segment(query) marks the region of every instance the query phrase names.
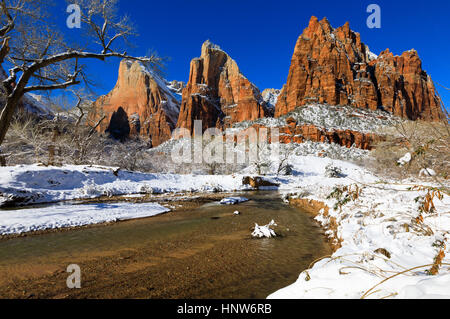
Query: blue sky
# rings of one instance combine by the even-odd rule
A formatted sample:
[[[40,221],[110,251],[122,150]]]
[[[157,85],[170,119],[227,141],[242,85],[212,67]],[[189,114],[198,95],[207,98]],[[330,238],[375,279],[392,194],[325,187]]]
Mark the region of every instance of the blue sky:
[[[179,0],[161,1],[121,0],[120,11],[129,15],[137,27],[140,36],[134,39],[136,48],[129,50],[129,54],[142,55],[149,49],[154,49],[162,56],[170,57],[165,73],[167,79],[187,81],[189,74],[189,64],[191,59],[200,55],[201,44],[208,39],[217,44],[235,59],[244,75],[260,88],[281,88],[286,81],[291,58],[296,40],[308,23],[311,16],[315,15],[320,19],[326,16],[333,27],[339,27],[349,20],[351,29],[360,33],[362,40],[376,55],[388,47],[396,55],[412,48],[417,50],[423,62],[423,67],[434,80],[450,88],[450,18],[450,1],[421,1],[417,0],[399,1],[372,0],[368,1],[330,1],[326,0],[292,1],[281,0],[271,1],[237,0]],[[105,94],[113,88],[117,78],[118,60],[112,60],[106,63],[99,62],[89,63],[92,78],[100,86],[95,90],[100,94]],[[370,3],[377,3],[381,8],[381,29],[369,29],[366,25],[367,16],[366,9]],[[65,5],[61,4],[54,8],[58,24],[64,24],[66,18]],[[438,87],[439,91],[448,108],[450,104],[450,92]],[[72,36],[77,36],[78,30],[68,32]]]

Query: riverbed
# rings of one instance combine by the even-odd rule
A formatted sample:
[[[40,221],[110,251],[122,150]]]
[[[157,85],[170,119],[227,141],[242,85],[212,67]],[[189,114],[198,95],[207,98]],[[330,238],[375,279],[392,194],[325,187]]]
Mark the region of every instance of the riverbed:
[[[234,205],[220,205],[217,200],[208,199],[162,215],[101,226],[62,231],[0,241],[0,297],[5,298],[264,298],[275,291],[295,282],[299,274],[315,260],[330,253],[330,249],[321,230],[311,216],[300,209],[291,207],[282,201],[277,192],[247,192],[239,195],[247,197],[250,201]],[[250,235],[255,222],[263,226],[273,220],[278,224],[277,231],[280,237],[268,239],[252,239]],[[81,289],[69,289],[65,283],[69,274],[65,270],[69,264],[78,264],[81,270]],[[241,215],[233,214],[237,210]]]

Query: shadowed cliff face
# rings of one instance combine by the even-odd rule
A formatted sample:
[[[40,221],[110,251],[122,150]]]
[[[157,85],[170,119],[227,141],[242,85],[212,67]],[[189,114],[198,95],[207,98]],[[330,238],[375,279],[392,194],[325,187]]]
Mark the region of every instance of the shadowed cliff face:
[[[348,105],[375,110],[380,107],[396,115],[413,120],[420,119],[435,121],[443,118],[441,102],[436,93],[435,88],[431,79],[422,68],[421,62],[416,51],[412,50],[404,53],[400,56],[395,56],[387,50],[378,57],[371,53],[366,45],[361,42],[360,35],[351,30],[348,23],[334,30],[325,18],[319,22],[316,17],[312,17],[307,27],[297,41],[292,59],[287,82],[278,98],[275,116],[281,116],[298,107],[311,103],[324,103],[332,105]]]
[[[123,139],[128,136],[129,136],[130,132],[130,128],[128,116],[127,114],[122,107],[119,107],[117,111],[113,113],[109,122],[109,127],[105,130],[114,138],[119,139]]]
[[[118,80],[115,87],[108,95],[100,97],[94,104],[94,111],[91,115],[91,119],[100,119],[103,113],[107,116],[98,129],[100,132],[104,132],[113,127],[118,133],[113,133],[109,130],[112,136],[119,139],[123,139],[132,136],[140,135],[150,138],[154,147],[171,138],[171,132],[175,127],[179,111],[179,102],[176,98],[174,93],[166,86],[169,84],[153,72],[149,70],[140,63],[125,60],[120,63]],[[117,128],[120,123],[129,129],[121,129]],[[125,124],[125,116],[127,120]]]
[[[191,60],[189,80],[183,91],[181,107],[177,127],[182,128],[186,128],[193,132],[193,126],[194,120],[201,119],[203,122],[203,130],[211,127],[224,128],[230,127],[234,123],[249,120],[254,120],[266,116],[268,113],[259,90],[246,78],[241,73],[235,61],[226,53],[217,46],[207,41],[202,46],[201,57]]]

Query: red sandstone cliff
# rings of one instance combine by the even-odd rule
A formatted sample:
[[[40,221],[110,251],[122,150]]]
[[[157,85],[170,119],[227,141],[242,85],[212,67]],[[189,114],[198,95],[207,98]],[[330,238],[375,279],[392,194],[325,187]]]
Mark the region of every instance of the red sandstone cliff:
[[[316,17],[312,17],[307,27],[297,41],[292,59],[287,82],[278,98],[275,114],[277,117],[287,113],[299,106],[314,102],[333,105],[348,105],[372,109],[383,108],[396,115],[411,119],[438,120],[442,118],[441,102],[436,93],[432,80],[422,68],[421,62],[416,51],[408,51],[399,56],[394,56],[387,50],[378,57],[371,53],[366,45],[361,42],[360,35],[351,30],[348,23],[334,30],[325,18],[319,22]]]
[[[175,127],[178,118],[179,108],[179,102],[176,98],[174,93],[167,87],[168,83],[152,71],[147,69],[141,62],[124,60],[120,63],[118,79],[113,90],[105,96],[101,96],[94,104],[94,111],[90,118],[98,119],[102,114],[106,114],[106,118],[97,129],[101,132],[108,132],[115,137],[121,139],[131,136],[139,135],[149,137],[154,147],[171,138],[171,132]]]
[[[193,132],[194,120],[202,120],[203,130],[211,127],[224,128],[230,127],[234,123],[249,120],[254,120],[263,117],[268,114],[259,90],[241,73],[235,61],[226,53],[217,46],[207,40],[202,46],[201,54],[200,58],[196,58],[191,61],[189,80],[186,86],[183,90],[181,107],[177,127],[182,128],[186,128]]]

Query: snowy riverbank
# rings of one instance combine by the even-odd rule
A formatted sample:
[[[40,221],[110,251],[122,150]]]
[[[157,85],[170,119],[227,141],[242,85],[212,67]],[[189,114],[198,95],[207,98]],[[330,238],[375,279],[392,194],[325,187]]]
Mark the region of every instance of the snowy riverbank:
[[[112,204],[102,203],[97,204],[73,205],[59,205],[47,207],[0,211],[0,235],[9,235],[53,229],[77,227],[95,224],[105,223],[138,218],[150,217],[170,211],[168,208],[156,203],[144,203],[137,205],[130,203],[116,203]]]
[[[368,173],[348,168],[343,171],[348,177],[340,179],[327,179],[315,184],[302,183],[301,188],[295,191],[285,190],[283,195],[294,202],[296,198],[310,200],[326,205],[319,212],[316,219],[326,230],[331,241],[339,247],[334,254],[315,263],[312,268],[302,272],[295,283],[270,295],[269,298],[407,298],[450,298],[450,255],[448,242],[450,238],[450,200],[449,196],[437,190],[432,183],[415,180],[406,180],[401,182],[383,181]]]
[[[365,296],[372,298],[394,297],[405,298],[450,297],[450,281],[448,241],[450,237],[450,199],[444,194],[432,193],[433,183],[413,180],[398,182],[382,180],[365,169],[348,162],[311,156],[292,156],[289,161],[292,166],[292,176],[269,176],[265,178],[279,185],[278,189],[283,197],[320,201],[330,209],[321,209],[316,219],[326,230],[331,239],[338,248],[332,256],[317,262],[308,270],[301,273],[297,282],[272,294],[269,298],[359,298]],[[251,187],[243,184],[243,177],[251,175],[252,171],[244,171],[240,174],[219,176],[197,175],[151,174],[121,171],[109,168],[82,166],[47,167],[35,165],[0,168],[0,204],[13,202],[26,205],[75,199],[128,194],[155,194],[175,192],[227,192],[247,190]],[[113,207],[102,207],[94,205],[82,205],[67,215],[63,208],[48,212],[44,209],[4,210],[0,212],[0,232],[7,234],[46,228],[68,227],[115,220],[150,216],[164,211],[162,206],[153,204],[144,211],[136,210],[121,204]],[[433,194],[434,212],[422,212],[427,194]],[[330,164],[338,168],[339,176],[334,177],[326,167]],[[434,268],[432,264],[437,264],[438,274],[432,276],[427,273]],[[415,185],[422,185],[421,189],[411,187]]]

